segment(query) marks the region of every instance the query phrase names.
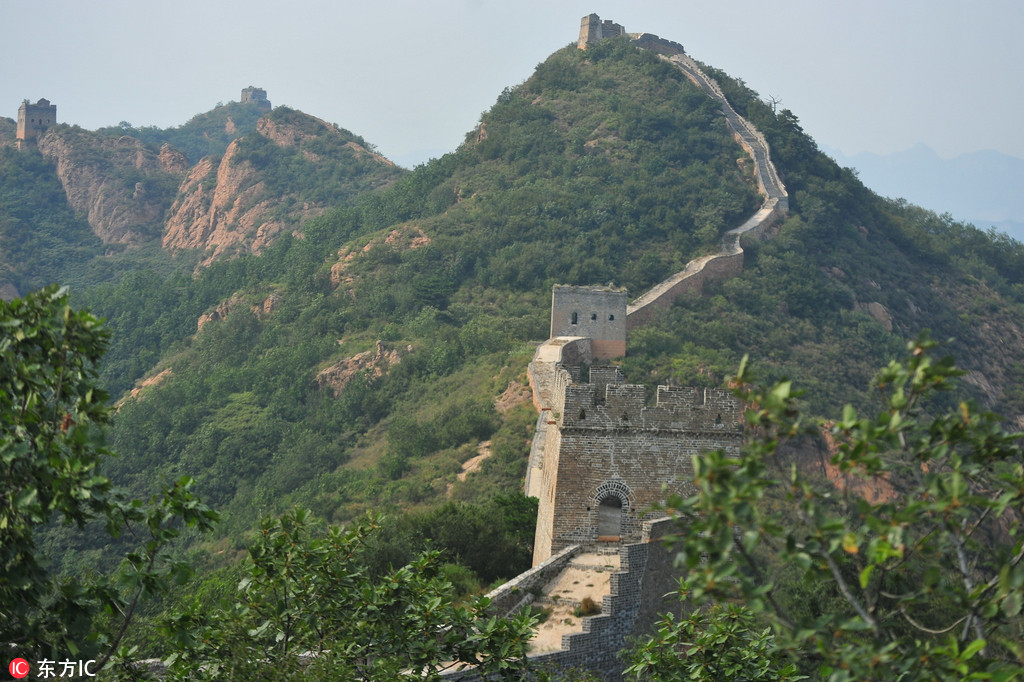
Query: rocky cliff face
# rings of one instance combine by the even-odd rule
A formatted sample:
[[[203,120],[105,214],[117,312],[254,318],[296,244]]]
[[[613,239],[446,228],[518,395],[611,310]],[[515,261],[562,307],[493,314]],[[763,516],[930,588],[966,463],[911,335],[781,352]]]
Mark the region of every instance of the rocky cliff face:
[[[158,240],[169,250],[198,250],[206,252],[205,265],[218,258],[240,253],[260,253],[281,234],[298,231],[302,223],[360,192],[386,186],[403,172],[347,131],[300,112],[281,107],[246,127],[251,131],[230,143],[223,154],[203,157],[193,166],[182,152],[154,135],[137,137],[118,134],[129,130],[107,129],[93,132],[69,125],[56,125],[38,140],[38,152],[52,165],[71,209],[86,220],[94,233],[105,243],[132,245]],[[14,144],[15,122],[0,117],[0,145]],[[227,118],[226,131],[236,127],[233,118]],[[190,140],[175,128],[174,133],[186,143]]]
[[[352,140],[350,135],[314,117],[288,110],[278,110],[258,121],[256,133],[233,141],[220,161],[207,157],[193,167],[181,185],[178,197],[170,209],[163,238],[163,247],[170,249],[205,249],[208,254],[203,264],[225,255],[246,252],[259,253],[284,232],[297,230],[303,221],[320,214],[328,207],[342,201],[348,193],[385,185],[400,172],[387,160]]]
[[[231,143],[220,162],[207,157],[193,167],[181,186],[178,199],[172,205],[163,236],[163,247],[171,249],[204,249],[211,250],[206,262],[211,261],[226,251],[242,246],[258,253],[284,228],[283,222],[269,218],[268,214],[273,204],[269,199],[259,199],[264,192],[265,185],[251,164],[237,159],[239,144],[237,140]]]
[[[112,137],[98,135],[73,127],[62,126],[50,130],[39,139],[38,146],[43,156],[53,162],[71,208],[86,218],[94,233],[106,243],[137,244],[160,234],[164,217],[187,167],[184,156],[166,145],[159,153],[130,136]]]

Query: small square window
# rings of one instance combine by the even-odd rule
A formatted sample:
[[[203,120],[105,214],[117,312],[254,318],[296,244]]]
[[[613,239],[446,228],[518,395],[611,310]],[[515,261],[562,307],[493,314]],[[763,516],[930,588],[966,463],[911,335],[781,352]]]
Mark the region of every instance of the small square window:
[[[608,319],[610,320],[608,321],[614,321],[615,317],[614,314],[610,314]]]

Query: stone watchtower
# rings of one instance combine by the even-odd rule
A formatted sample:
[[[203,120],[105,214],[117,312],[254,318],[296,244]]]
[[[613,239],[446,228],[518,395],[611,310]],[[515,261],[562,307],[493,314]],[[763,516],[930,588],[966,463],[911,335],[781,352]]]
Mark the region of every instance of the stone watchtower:
[[[583,337],[591,339],[592,357],[596,359],[608,359],[625,356],[626,351],[627,291],[597,286],[576,286],[554,285],[552,295],[552,303],[550,337]]]
[[[597,42],[605,38],[621,36],[626,35],[625,27],[610,20],[602,21],[598,14],[591,14],[582,18],[578,44],[578,49],[585,49],[589,43]]]
[[[654,517],[649,508],[675,494],[693,494],[693,455],[717,449],[736,452],[742,437],[742,404],[728,390],[658,386],[655,405],[646,406],[644,385],[626,385],[618,367],[591,367],[589,383],[579,383],[577,368],[557,369],[545,437],[538,518],[533,561],[536,565],[570,545],[601,546],[640,542],[643,521]]]
[[[47,99],[42,98],[35,104],[31,104],[28,100],[24,100],[19,108],[16,135],[17,145],[19,150],[31,144],[51,126],[57,124],[56,113],[56,105],[51,104]]]
[[[250,86],[241,91],[241,104],[253,104],[261,111],[268,112],[272,110],[271,102],[267,98],[267,92],[263,89]]]

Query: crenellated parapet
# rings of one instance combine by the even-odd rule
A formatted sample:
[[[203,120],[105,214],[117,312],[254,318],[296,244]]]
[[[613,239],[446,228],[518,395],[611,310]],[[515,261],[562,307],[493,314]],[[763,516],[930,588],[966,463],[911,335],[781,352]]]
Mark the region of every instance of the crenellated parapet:
[[[578,43],[577,45],[579,49],[586,49],[587,45],[608,38],[626,35],[625,27],[610,20],[602,21],[597,14],[591,14],[582,18]]]
[[[688,387],[658,386],[654,406],[646,405],[647,389],[642,385],[623,384],[619,381],[594,381],[595,372],[601,368],[591,368],[591,383],[569,383],[555,390],[562,394],[554,397],[559,406],[558,426],[562,428],[604,430],[615,429],[673,431],[688,432],[699,431],[722,432],[739,430],[742,426],[740,409],[730,391],[719,389]],[[617,367],[611,369],[622,375]]]
[[[675,494],[693,493],[694,457],[709,450],[736,450],[742,434],[742,403],[727,390],[689,387],[658,386],[653,404],[648,404],[648,391],[644,385],[627,384],[619,367],[591,366],[588,381],[580,381],[581,368],[558,366],[553,372],[547,416],[542,418],[545,434],[535,468],[532,492],[540,498],[534,556],[535,565],[569,545],[590,547],[639,541],[643,522],[658,515],[651,510]]]
[[[680,296],[700,294],[704,283],[734,277],[743,270],[743,239],[764,238],[772,225],[786,217],[789,196],[771,160],[767,142],[756,128],[735,112],[720,89],[683,50],[682,46],[650,34],[628,35],[638,45],[661,54],[718,103],[735,139],[753,159],[754,177],[765,200],[760,210],[739,226],[726,232],[720,252],[692,260],[686,267],[627,306],[625,292],[608,287],[553,287],[551,338],[539,348],[529,371],[540,415],[527,478],[527,492],[540,498],[534,557],[535,564],[570,545],[589,546],[637,541],[642,523],[669,495],[693,493],[694,457],[711,450],[737,451],[742,435],[742,406],[729,390],[659,386],[651,403],[645,386],[626,384],[618,367],[590,366],[588,382],[580,379],[587,374],[586,362],[573,364],[567,349],[588,344],[590,360],[611,359],[625,354],[627,331],[658,318]],[[608,37],[626,35],[624,27],[591,14],[581,20],[580,47]]]

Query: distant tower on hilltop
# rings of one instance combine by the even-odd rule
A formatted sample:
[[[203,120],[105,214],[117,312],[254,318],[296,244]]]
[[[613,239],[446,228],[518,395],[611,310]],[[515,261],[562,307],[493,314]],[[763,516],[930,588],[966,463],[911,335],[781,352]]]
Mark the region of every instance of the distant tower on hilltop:
[[[31,104],[27,99],[23,101],[18,111],[18,116],[16,136],[17,144],[19,150],[35,142],[50,126],[56,124],[56,105],[51,104],[47,99],[41,97],[36,104]]]
[[[254,104],[260,111],[269,112],[272,108],[271,102],[267,98],[267,94],[264,89],[250,86],[241,91],[241,104]]]
[[[653,33],[640,33],[628,34],[623,26],[610,20],[601,20],[597,14],[591,14],[582,18],[578,44],[578,49],[586,49],[588,45],[607,38],[626,36],[638,47],[667,56],[685,54],[685,50],[681,44],[661,38]]]
[[[605,38],[621,36],[626,35],[626,30],[622,25],[609,20],[602,21],[598,14],[591,14],[582,18],[578,44],[578,49],[586,49],[588,43],[597,42]]]

